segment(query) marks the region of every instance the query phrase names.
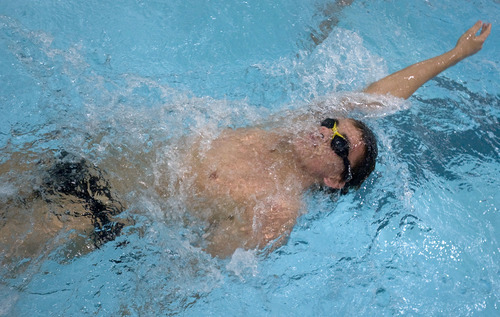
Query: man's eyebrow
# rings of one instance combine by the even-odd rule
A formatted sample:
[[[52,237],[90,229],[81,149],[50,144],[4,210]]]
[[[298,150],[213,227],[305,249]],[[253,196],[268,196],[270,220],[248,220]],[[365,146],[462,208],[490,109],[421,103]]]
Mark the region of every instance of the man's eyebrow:
[[[344,133],[342,133],[339,131],[338,131],[346,140],[350,146],[352,144],[350,138],[349,139],[348,134]]]
[[[350,151],[351,149],[351,147],[352,143],[349,137],[347,136],[349,135],[344,134],[343,135],[345,138],[348,144],[349,148]]]
[[[343,134],[345,138],[348,142],[350,145],[351,143],[349,136],[347,134]]]

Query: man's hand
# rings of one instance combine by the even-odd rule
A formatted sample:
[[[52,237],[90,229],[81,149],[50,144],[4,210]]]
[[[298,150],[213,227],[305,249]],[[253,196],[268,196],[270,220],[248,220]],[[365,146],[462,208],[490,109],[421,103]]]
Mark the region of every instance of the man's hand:
[[[481,50],[482,46],[486,39],[489,35],[491,31],[491,23],[483,23],[480,21],[478,21],[468,30],[460,37],[454,49],[454,50],[461,58],[465,58],[474,54]],[[478,36],[477,34],[480,29],[482,29]]]
[[[459,62],[465,58],[474,54],[481,50],[483,44],[491,31],[491,24],[484,24],[480,20],[461,36],[456,44],[455,48],[443,54],[419,63],[414,64],[388,76],[372,84],[365,89],[364,92],[374,94],[390,94],[393,96],[401,98],[408,98],[420,87],[425,83],[443,71]],[[480,35],[476,35],[480,29],[481,29]]]

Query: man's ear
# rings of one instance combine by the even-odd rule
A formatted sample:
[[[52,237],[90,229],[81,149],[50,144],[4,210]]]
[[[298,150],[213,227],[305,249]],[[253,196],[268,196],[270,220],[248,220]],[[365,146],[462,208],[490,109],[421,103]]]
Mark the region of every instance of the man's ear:
[[[329,187],[336,189],[342,189],[344,186],[346,182],[342,180],[343,179],[339,176],[337,177],[325,177],[323,180],[324,184]]]

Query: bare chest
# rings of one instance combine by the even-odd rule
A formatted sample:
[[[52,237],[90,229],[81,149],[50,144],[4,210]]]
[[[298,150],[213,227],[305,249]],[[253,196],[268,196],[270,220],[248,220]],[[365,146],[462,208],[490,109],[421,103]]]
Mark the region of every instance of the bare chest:
[[[209,150],[198,156],[193,170],[195,174],[195,185],[202,194],[213,197],[227,196],[237,202],[246,202],[271,196],[280,195],[286,178],[289,178],[293,171],[287,159],[286,151],[276,135],[260,133],[251,131],[244,134],[239,131],[233,131],[213,141]]]

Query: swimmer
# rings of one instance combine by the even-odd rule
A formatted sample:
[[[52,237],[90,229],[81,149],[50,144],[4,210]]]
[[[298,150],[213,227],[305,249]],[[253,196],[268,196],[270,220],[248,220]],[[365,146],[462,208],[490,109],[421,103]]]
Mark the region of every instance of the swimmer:
[[[61,251],[67,259],[87,253],[116,238],[125,224],[131,224],[123,219],[113,219],[125,209],[115,198],[103,172],[98,168],[83,159],[62,151],[47,159],[40,159],[34,164],[20,165],[17,159],[0,165],[1,181],[7,183],[15,183],[20,173],[30,173],[31,184],[17,184],[16,195],[7,195],[0,200],[0,264],[13,273],[24,269],[31,259],[42,258],[61,245],[67,246]]]
[[[199,246],[215,257],[228,257],[237,249],[274,249],[285,242],[302,210],[302,195],[312,187],[326,187],[346,192],[352,188],[358,188],[374,169],[378,150],[374,134],[364,123],[353,119],[336,116],[332,108],[332,116],[320,117],[296,118],[297,124],[274,128],[255,127],[223,130],[218,137],[207,144],[202,138],[185,140],[179,152],[182,173],[152,182],[160,196],[171,197],[184,188],[188,196],[185,203],[194,216],[206,224],[204,240]],[[39,220],[57,221],[44,229],[69,228],[82,225],[70,218],[79,214],[87,216],[83,230],[90,228],[101,233],[103,228],[110,228],[110,234],[103,238],[96,235],[103,243],[120,233],[121,225],[111,220],[127,207],[122,206],[111,192],[115,189],[127,193],[126,186],[137,186],[126,182],[109,182],[100,176],[96,180],[101,186],[98,192],[92,191],[90,196],[81,196],[79,190],[72,188],[62,191],[46,182],[42,187],[49,196],[44,200],[32,199],[40,203],[49,202],[53,206],[70,211],[65,213],[52,212],[39,216]],[[479,51],[491,31],[491,24],[484,24],[479,21],[461,36],[453,49],[441,55],[413,65],[379,80],[366,88],[363,93],[409,98],[418,88],[441,72]],[[9,248],[19,242],[13,234],[19,224],[3,211],[0,236],[0,247]],[[0,165],[0,171],[3,175],[7,170],[27,168],[8,162]],[[85,165],[88,173],[103,174],[98,170],[92,172],[86,162],[77,160],[71,166]],[[74,180],[65,181],[53,176],[52,181],[70,185]],[[67,173],[67,177],[79,179],[79,174]],[[64,170],[65,164],[58,169],[47,169],[51,172]],[[52,232],[45,232],[52,237],[57,235]],[[37,231],[30,227],[30,235]],[[61,207],[66,202],[73,203]],[[37,219],[33,219],[31,224],[36,223]],[[128,176],[123,179],[134,179]]]
[[[205,197],[202,209],[207,207],[207,200],[225,209],[212,214],[208,219],[210,226],[206,236],[208,243],[206,249],[210,254],[224,257],[229,256],[238,248],[252,249],[278,246],[285,241],[300,214],[302,194],[313,186],[323,186],[344,191],[359,187],[374,169],[377,155],[377,147],[374,135],[362,122],[347,118],[318,118],[317,125],[306,131],[295,131],[293,127],[271,130],[252,128],[226,130],[211,144],[211,148],[202,155],[192,150],[185,161],[191,162],[197,196]],[[418,88],[441,72],[480,50],[491,31],[491,25],[479,21],[461,36],[453,49],[441,55],[405,68],[370,85],[363,91],[368,94],[388,95],[408,99]]]

